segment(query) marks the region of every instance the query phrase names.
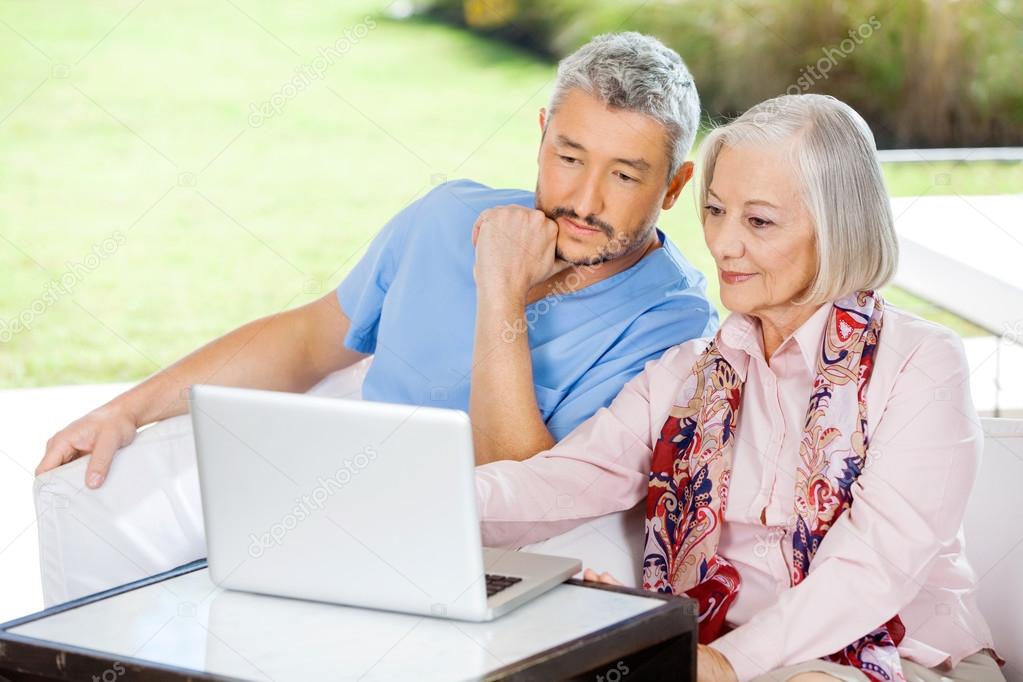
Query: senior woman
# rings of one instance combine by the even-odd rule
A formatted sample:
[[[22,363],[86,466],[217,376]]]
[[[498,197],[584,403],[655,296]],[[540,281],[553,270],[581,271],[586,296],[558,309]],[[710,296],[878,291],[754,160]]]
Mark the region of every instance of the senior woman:
[[[676,345],[629,382],[608,408],[601,409],[556,446],[523,462],[500,461],[476,469],[484,542],[491,546],[519,546],[549,537],[593,518],[647,502],[643,587],[693,597],[700,606],[698,673],[701,680],[969,680],[973,682],[1003,680],[988,628],[974,601],[975,576],[963,555],[960,526],[981,453],[982,435],[969,392],[969,373],[961,342],[951,331],[887,305],[877,292],[894,274],[898,253],[893,220],[871,132],[859,114],[836,99],[818,95],[795,95],[768,100],[710,134],[703,144],[699,195],[705,240],[717,266],[723,304],[732,312],[715,337]],[[587,578],[614,582],[613,576],[587,571]]]

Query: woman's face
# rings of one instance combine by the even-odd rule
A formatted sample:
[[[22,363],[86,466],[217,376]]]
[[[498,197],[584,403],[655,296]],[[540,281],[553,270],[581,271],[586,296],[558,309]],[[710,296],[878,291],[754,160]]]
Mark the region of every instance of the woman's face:
[[[788,143],[768,146],[743,145],[734,147],[724,146],[719,152],[702,215],[706,243],[716,262],[723,305],[733,312],[784,319],[793,309],[791,302],[807,289],[816,271],[815,228],[804,205]]]

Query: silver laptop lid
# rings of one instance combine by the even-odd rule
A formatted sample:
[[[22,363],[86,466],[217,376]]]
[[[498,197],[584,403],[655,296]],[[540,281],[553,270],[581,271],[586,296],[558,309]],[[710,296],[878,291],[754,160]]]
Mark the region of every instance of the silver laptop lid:
[[[360,606],[469,619],[480,618],[487,608],[469,418],[463,411],[324,398],[276,392],[197,385],[190,392],[211,578],[222,587]]]

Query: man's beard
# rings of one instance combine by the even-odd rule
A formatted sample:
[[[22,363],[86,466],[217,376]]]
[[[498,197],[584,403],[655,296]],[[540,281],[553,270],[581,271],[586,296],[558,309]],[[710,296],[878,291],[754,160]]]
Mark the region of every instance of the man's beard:
[[[594,266],[629,255],[644,245],[655,228],[652,222],[631,235],[619,231],[609,224],[591,215],[581,219],[573,209],[561,206],[550,209],[544,207],[538,185],[534,196],[536,208],[544,213],[549,219],[554,220],[563,216],[598,230],[606,236],[608,241],[595,255],[582,259],[571,259],[557,245],[555,251],[556,258],[573,266]]]

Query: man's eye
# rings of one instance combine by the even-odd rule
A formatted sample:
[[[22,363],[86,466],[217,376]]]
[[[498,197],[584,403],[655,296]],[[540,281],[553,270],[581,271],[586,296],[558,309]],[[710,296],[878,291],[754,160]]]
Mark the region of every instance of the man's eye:
[[[635,178],[633,178],[623,173],[618,173],[619,178],[628,183],[635,182]]]
[[[560,155],[561,160],[571,164],[576,162],[579,160],[575,158],[568,156]]]

